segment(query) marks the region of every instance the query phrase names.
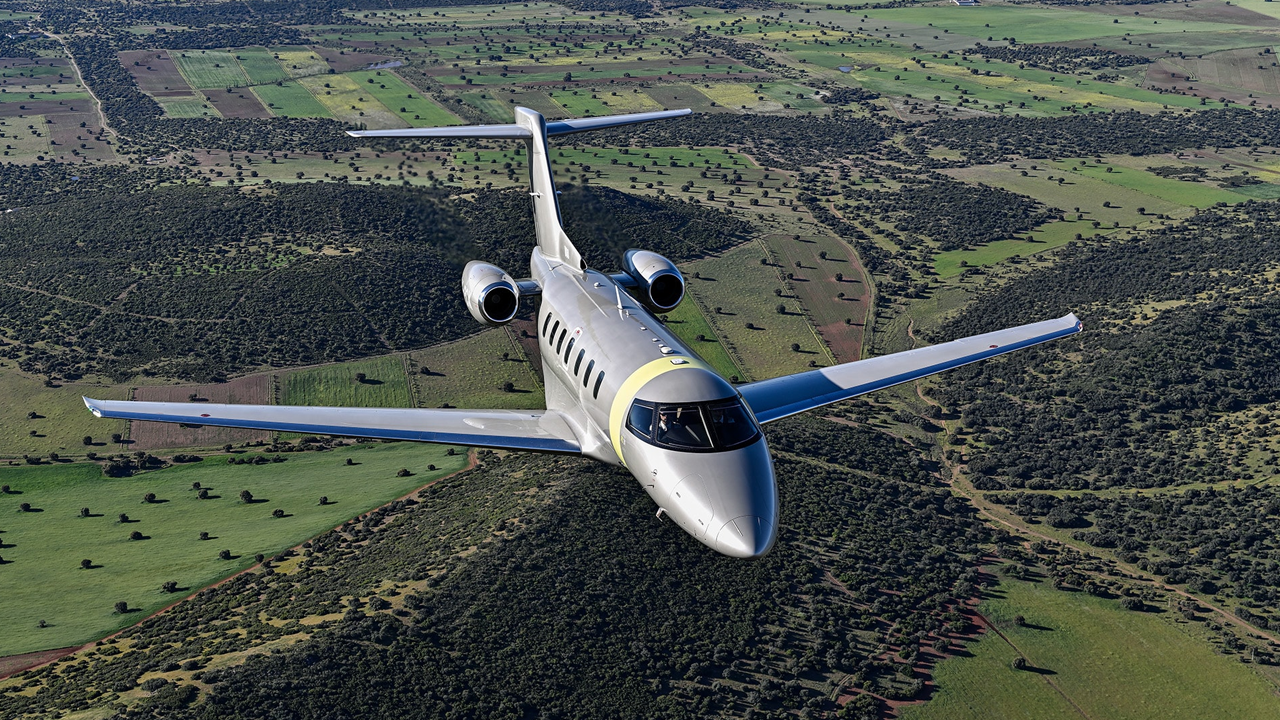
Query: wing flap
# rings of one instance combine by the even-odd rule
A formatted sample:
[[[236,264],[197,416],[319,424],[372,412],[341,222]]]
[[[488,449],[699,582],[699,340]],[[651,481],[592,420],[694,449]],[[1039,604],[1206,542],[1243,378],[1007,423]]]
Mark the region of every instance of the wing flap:
[[[935,345],[748,384],[738,387],[741,394],[760,422],[766,423],[804,411],[924,377],[992,357],[1080,332],[1083,326],[1073,313],[1060,318],[992,332]]]
[[[580,453],[580,445],[574,433],[559,413],[547,411],[377,408],[286,406],[93,400],[84,397],[85,406],[97,417],[253,429],[312,434],[399,440],[554,453]]]

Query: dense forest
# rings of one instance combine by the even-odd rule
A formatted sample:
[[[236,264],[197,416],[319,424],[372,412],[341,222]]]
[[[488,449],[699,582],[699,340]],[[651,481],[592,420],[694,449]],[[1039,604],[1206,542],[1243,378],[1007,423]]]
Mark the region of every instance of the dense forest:
[[[0,353],[28,371],[66,379],[96,372],[121,380],[143,373],[204,382],[263,365],[297,365],[347,359],[431,344],[471,333],[476,329],[462,306],[458,280],[461,266],[469,259],[497,260],[517,276],[525,275],[534,232],[526,194],[517,190],[481,192],[472,199],[451,198],[446,190],[311,183],[275,186],[263,192],[187,185],[158,187],[139,182],[130,192],[87,191],[4,215],[0,227],[5,283],[0,285],[0,324],[9,343]],[[601,187],[568,187],[562,199],[567,232],[579,240],[586,256],[601,269],[617,268],[621,249],[641,245],[683,261],[737,242],[750,226],[714,210],[674,200],[637,198]],[[45,179],[11,192],[10,198],[40,201],[57,188],[79,186],[60,172],[7,169],[7,174]],[[103,170],[104,181],[140,180]]]
[[[1017,353],[1002,361],[964,367],[936,392],[943,404],[961,414],[970,454],[969,471],[979,489],[1152,487],[1256,477],[1245,460],[1265,431],[1251,412],[1280,400],[1280,300],[1272,293],[1273,281],[1260,272],[1280,261],[1280,211],[1274,203],[1255,202],[1203,212],[1180,224],[1156,229],[1135,240],[1068,248],[1051,268],[1035,271],[985,293],[942,330],[945,337],[958,337],[1076,311],[1089,331],[1076,338]]]
[[[295,559],[290,552],[122,633],[73,671],[52,666],[21,676],[33,693],[0,694],[0,715],[107,704],[150,671],[203,668],[210,658],[301,632],[310,637],[293,647],[255,656],[240,666],[198,672],[208,698],[194,706],[195,684],[145,680],[149,695],[127,717],[325,716],[396,717],[782,717],[785,712],[836,708],[828,696],[838,679],[894,699],[920,693],[923,673],[968,626],[955,601],[977,593],[985,581],[973,562],[991,536],[966,502],[952,496],[927,473],[915,473],[917,449],[875,431],[807,417],[780,422],[771,432],[782,490],[782,532],[777,548],[763,560],[745,563],[711,553],[674,526],[654,520],[652,503],[624,472],[579,460],[484,454],[481,467],[318,537]],[[866,693],[850,704],[844,717],[875,717],[884,705]],[[818,436],[831,441],[827,463],[796,459]],[[345,613],[316,625],[298,623],[305,616]]]

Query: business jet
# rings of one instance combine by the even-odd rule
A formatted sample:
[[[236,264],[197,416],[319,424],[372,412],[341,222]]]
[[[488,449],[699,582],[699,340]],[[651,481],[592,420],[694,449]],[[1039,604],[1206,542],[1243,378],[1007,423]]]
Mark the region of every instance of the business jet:
[[[626,251],[621,273],[609,274],[589,268],[563,229],[548,149],[549,137],[690,115],[690,109],[550,121],[537,112],[519,106],[512,124],[349,132],[361,138],[476,138],[523,141],[527,146],[537,243],[532,252],[529,279],[517,279],[500,267],[472,260],[462,272],[462,293],[469,312],[483,326],[503,326],[517,317],[523,300],[538,299],[537,328],[545,382],[546,410],[395,409],[84,400],[96,417],[471,446],[509,450],[580,455],[628,469],[657,505],[656,515],[669,517],[697,540],[724,555],[749,559],[767,554],[778,536],[779,500],[773,465],[762,426],[788,416],[1079,332],[1082,324],[1072,315],[907,351],[734,386],[723,378],[654,316],[675,309],[687,291],[681,273],[669,259],[643,248]]]

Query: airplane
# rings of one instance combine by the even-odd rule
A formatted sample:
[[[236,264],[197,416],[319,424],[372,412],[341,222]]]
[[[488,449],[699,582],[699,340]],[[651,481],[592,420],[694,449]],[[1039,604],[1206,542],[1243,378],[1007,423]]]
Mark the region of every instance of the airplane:
[[[462,294],[470,314],[483,326],[500,327],[517,318],[523,300],[538,299],[537,328],[545,384],[546,410],[404,409],[83,400],[96,417],[432,443],[583,456],[627,469],[656,503],[658,517],[669,516],[687,533],[721,554],[739,558],[760,558],[774,546],[779,530],[779,491],[763,426],[798,413],[1073,334],[1083,329],[1075,314],[935,345],[734,386],[654,317],[678,307],[686,292],[684,277],[671,261],[654,252],[635,248],[624,253],[622,273],[608,274],[588,267],[563,228],[548,148],[550,137],[691,115],[688,109],[549,121],[536,111],[518,106],[513,124],[352,131],[347,134],[363,138],[475,138],[523,141],[527,147],[536,235],[528,279],[516,279],[502,268],[471,260],[462,272]]]

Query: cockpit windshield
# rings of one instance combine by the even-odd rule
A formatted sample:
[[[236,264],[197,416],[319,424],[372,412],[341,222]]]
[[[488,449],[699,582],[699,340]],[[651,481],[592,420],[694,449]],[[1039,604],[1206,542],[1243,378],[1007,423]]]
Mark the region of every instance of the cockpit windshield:
[[[661,404],[638,400],[633,403],[628,416],[627,427],[640,438],[651,444],[671,449],[689,451],[710,451],[727,450],[746,445],[757,437],[759,431],[749,414],[737,398],[703,403]]]

